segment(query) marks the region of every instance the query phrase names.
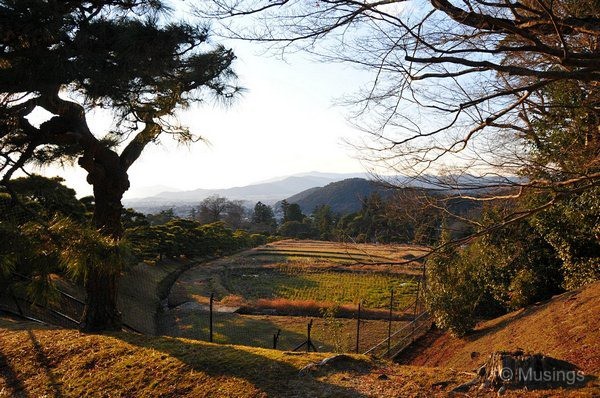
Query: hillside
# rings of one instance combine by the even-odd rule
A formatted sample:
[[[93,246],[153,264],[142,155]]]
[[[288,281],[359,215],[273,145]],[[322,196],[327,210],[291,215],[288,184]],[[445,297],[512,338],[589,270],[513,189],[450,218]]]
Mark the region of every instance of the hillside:
[[[330,356],[322,353],[294,353],[229,345],[219,345],[183,339],[144,336],[124,333],[115,333],[107,335],[88,335],[72,330],[46,328],[5,318],[0,318],[0,396],[17,397],[97,397],[327,397],[386,397],[447,396],[449,390],[473,376],[467,373],[449,369],[401,366],[385,362],[378,362],[363,356],[354,356],[339,365],[302,373],[298,372],[306,365]],[[582,389],[553,392],[562,396],[593,397],[594,391],[591,386]],[[548,391],[533,391],[525,394],[531,397],[549,396]],[[497,393],[479,391],[469,396],[494,397]],[[506,396],[523,396],[523,392],[509,392]]]
[[[289,203],[297,203],[305,214],[311,214],[318,205],[329,205],[335,213],[343,214],[352,213],[360,210],[362,206],[364,199],[376,192],[383,197],[387,196],[391,194],[391,190],[384,187],[378,182],[366,180],[361,178],[353,178],[331,183],[323,187],[312,188],[291,196],[286,199]]]
[[[418,342],[397,361],[402,363],[423,366],[435,366],[450,367],[462,370],[471,370],[479,365],[490,352],[498,350],[509,350],[519,348],[533,352],[538,352],[573,363],[588,374],[600,374],[600,287],[600,282],[596,282],[576,291],[568,292],[541,303],[480,324],[473,335],[460,339],[439,331],[432,331]]]

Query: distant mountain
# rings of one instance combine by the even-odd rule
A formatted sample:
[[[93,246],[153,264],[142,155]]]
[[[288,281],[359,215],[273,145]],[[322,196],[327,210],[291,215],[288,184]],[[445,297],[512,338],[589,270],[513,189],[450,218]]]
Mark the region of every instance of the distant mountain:
[[[139,198],[143,198],[156,195],[166,191],[173,192],[177,191],[177,189],[169,186],[161,185],[156,185],[152,186],[146,186],[138,187],[132,186],[125,194],[125,200],[135,200]]]
[[[288,203],[297,203],[301,208],[304,214],[311,214],[318,205],[329,205],[335,213],[345,214],[355,212],[361,209],[364,199],[377,192],[383,197],[390,195],[392,191],[376,181],[371,181],[361,178],[351,178],[340,181],[331,183],[323,187],[317,187],[309,189],[287,198]]]
[[[270,179],[257,182],[254,184],[259,184],[280,181],[287,178],[292,177],[319,177],[330,181],[327,182],[333,182],[351,178],[368,178],[369,175],[366,173],[333,173],[325,172],[313,171],[309,172],[294,174],[289,176],[275,177]]]
[[[132,207],[141,211],[145,209],[196,204],[208,197],[214,195],[222,196],[232,200],[243,200],[253,205],[258,201],[271,204],[311,188],[324,186],[332,182],[342,180],[350,174],[320,173],[316,172],[302,175],[283,177],[275,181],[259,183],[245,186],[222,189],[197,189],[188,191],[164,192],[149,197],[123,200],[126,207]]]

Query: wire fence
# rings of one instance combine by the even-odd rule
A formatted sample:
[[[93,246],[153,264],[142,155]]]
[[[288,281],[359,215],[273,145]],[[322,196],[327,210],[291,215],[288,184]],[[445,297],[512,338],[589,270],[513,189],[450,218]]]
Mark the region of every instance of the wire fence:
[[[256,314],[236,307],[224,306],[217,302],[214,293],[210,295],[207,303],[186,302],[164,311],[159,319],[162,325],[159,329],[162,334],[191,338],[225,344],[236,344],[291,351],[312,351],[358,353],[367,353],[374,356],[391,358],[412,341],[428,330],[431,325],[430,319],[424,308],[420,287],[416,291],[395,296],[393,290],[389,291],[388,309],[370,308],[362,303],[320,309],[320,314],[302,315],[298,309],[289,309],[294,315],[281,315],[281,308],[264,309]],[[407,294],[412,300],[406,306]]]

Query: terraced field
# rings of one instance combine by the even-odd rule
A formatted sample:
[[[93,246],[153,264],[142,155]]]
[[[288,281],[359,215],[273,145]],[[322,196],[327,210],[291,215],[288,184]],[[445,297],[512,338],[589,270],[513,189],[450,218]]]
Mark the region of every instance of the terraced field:
[[[395,292],[392,307],[393,329],[398,328],[412,315],[416,293],[422,271],[422,264],[408,261],[424,254],[426,249],[412,246],[351,245],[329,242],[285,240],[195,267],[184,273],[173,286],[160,324],[159,333],[208,340],[208,306],[210,295],[214,294],[214,339],[218,342],[268,347],[273,346],[273,334],[280,330],[279,348],[292,349],[305,339],[307,324],[313,318],[313,340],[318,349],[329,351],[346,351],[356,348],[356,313],[358,302],[362,304],[362,320],[360,346],[365,349],[383,339],[387,334],[391,291]]]
[[[361,302],[367,308],[389,308],[390,292],[394,290],[398,299],[397,306],[408,304],[415,292],[415,276],[411,275],[378,273],[372,272],[349,272],[309,270],[302,270],[297,267],[278,267],[276,268],[255,268],[240,270],[227,270],[223,272],[222,282],[225,289],[235,296],[241,296],[246,302],[261,299],[281,298],[291,300],[313,300],[319,302],[327,302],[344,304]]]

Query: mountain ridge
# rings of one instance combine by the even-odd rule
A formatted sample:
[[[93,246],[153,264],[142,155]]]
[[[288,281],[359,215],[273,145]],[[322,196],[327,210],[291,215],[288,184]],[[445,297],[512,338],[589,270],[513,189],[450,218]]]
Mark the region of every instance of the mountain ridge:
[[[317,187],[311,188],[289,197],[285,199],[289,203],[294,203],[298,204],[304,214],[311,214],[317,206],[326,205],[330,206],[334,213],[345,214],[356,212],[360,210],[365,199],[377,192],[384,198],[391,195],[392,189],[377,181],[368,180],[361,178],[350,178],[343,180],[330,183],[323,187]]]
[[[123,199],[124,204],[129,207],[139,208],[159,206],[195,204],[210,196],[215,195],[226,197],[231,200],[241,200],[249,202],[261,201],[268,204],[272,204],[285,198],[306,190],[312,188],[324,186],[332,182],[343,180],[349,176],[358,175],[360,173],[333,173],[311,172],[279,178],[273,181],[256,183],[247,185],[227,188],[213,189],[198,188],[193,190],[166,191],[148,197]]]

